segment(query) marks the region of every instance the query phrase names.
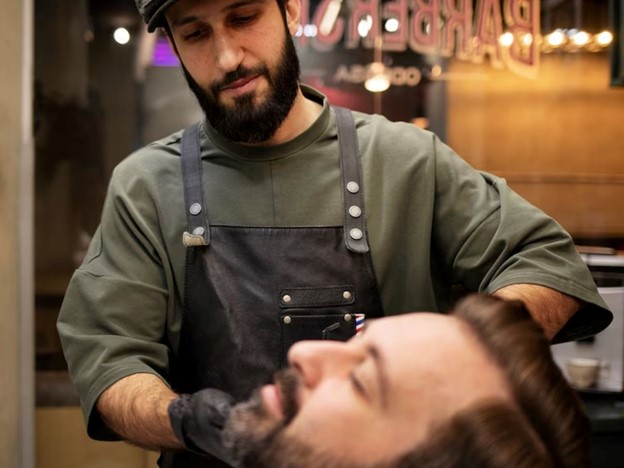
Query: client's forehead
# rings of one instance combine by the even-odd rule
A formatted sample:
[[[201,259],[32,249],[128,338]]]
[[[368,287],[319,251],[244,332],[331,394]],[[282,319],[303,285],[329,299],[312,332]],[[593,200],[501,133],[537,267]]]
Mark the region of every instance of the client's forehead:
[[[502,376],[503,372],[498,366],[490,352],[478,338],[468,323],[456,316],[422,312],[400,315],[371,321],[366,328],[363,338],[367,346],[374,346],[383,356],[390,369],[397,367],[404,372],[420,373],[423,369],[449,379],[453,377],[453,370],[463,365],[485,365],[487,370]],[[473,374],[479,371],[475,368]]]
[[[481,400],[492,399],[511,401],[511,394],[505,374],[465,321],[453,316],[428,313],[415,313],[377,320],[368,327],[363,338],[378,349],[386,366],[385,372],[390,382],[389,389],[392,413],[413,420],[415,416],[421,421],[420,429],[424,438],[428,426]]]
[[[467,324],[462,320],[454,316],[445,314],[426,312],[411,313],[387,317],[380,319],[371,320],[367,323],[366,330],[367,335],[372,339],[385,341],[385,339],[393,337],[402,337],[406,335],[413,338],[418,337],[422,339],[429,339],[440,336],[458,336],[463,339],[469,336],[472,338],[472,332]]]

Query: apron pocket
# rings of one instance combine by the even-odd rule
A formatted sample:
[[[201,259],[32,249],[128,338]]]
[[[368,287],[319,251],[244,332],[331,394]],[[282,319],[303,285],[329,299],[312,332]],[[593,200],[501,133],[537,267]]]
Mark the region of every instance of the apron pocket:
[[[281,333],[282,339],[281,368],[287,363],[286,355],[289,349],[295,342],[303,340],[319,340],[326,339],[340,341],[346,341],[355,335],[356,331],[356,315],[347,313],[345,314],[299,315],[295,315],[286,313],[281,313]]]
[[[339,286],[319,287],[287,288],[280,291],[279,300],[279,304],[281,308],[289,308],[298,307],[303,308],[326,307],[336,307],[354,304],[355,300],[355,289],[353,285],[337,285]]]

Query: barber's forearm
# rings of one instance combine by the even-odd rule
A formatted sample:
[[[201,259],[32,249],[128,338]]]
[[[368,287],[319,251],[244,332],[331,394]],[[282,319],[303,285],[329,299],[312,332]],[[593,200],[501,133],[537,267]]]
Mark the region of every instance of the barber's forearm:
[[[579,302],[574,298],[547,287],[529,284],[514,284],[499,289],[493,294],[505,299],[518,300],[523,302],[532,316],[543,328],[548,339],[552,339],[555,335],[574,314],[579,308]]]
[[[97,408],[107,425],[120,436],[132,443],[149,449],[178,448],[183,447],[172,430],[168,414],[169,403],[177,396],[163,381],[153,374],[142,373],[128,376],[115,383],[103,392],[97,403]]]

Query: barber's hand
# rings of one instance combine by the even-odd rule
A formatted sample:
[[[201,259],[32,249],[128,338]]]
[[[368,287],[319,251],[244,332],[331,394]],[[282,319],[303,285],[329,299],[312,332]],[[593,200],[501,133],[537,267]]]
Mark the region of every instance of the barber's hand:
[[[233,397],[226,393],[216,389],[204,389],[192,394],[183,394],[171,402],[168,408],[168,412],[171,424],[176,436],[184,445],[190,451],[201,454],[211,454],[232,465],[229,450],[224,447],[221,440],[222,429],[228,417],[234,401]]]

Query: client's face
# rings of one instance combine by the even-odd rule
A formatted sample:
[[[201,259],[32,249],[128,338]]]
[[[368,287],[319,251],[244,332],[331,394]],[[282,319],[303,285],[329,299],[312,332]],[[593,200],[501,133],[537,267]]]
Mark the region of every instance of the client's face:
[[[235,407],[225,431],[226,441],[253,466],[288,466],[296,460],[297,466],[316,467],[373,465],[402,455],[427,438],[429,428],[482,399],[511,400],[504,377],[465,323],[452,316],[426,313],[417,313],[381,319],[370,323],[365,332],[345,343],[332,341],[308,341],[295,344],[288,354],[290,369],[276,376],[275,384],[262,387],[251,400]]]

